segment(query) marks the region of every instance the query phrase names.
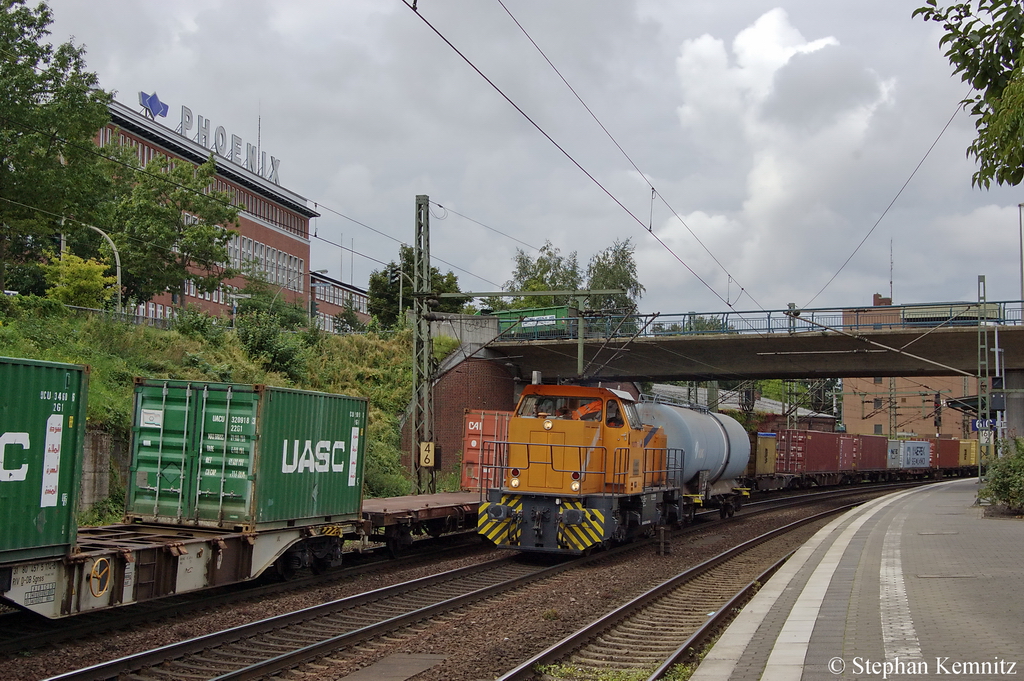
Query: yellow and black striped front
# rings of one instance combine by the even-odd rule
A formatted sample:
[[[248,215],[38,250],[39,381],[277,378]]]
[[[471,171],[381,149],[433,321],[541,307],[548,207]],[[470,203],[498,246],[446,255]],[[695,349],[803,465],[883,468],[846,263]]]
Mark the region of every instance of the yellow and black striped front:
[[[566,500],[561,502],[559,506],[557,543],[559,548],[582,552],[600,543],[606,539],[606,515],[604,511],[597,509],[587,509],[581,500]]]
[[[522,497],[518,495],[502,495],[500,503],[484,502],[480,505],[478,516],[478,533],[500,546],[518,546],[520,535],[520,526],[522,518]]]

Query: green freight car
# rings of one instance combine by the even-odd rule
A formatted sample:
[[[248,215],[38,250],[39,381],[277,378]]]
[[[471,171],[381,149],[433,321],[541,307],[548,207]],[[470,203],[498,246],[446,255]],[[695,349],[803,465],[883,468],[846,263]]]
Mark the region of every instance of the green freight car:
[[[25,359],[0,358],[0,528],[0,563],[67,555],[76,540],[76,515],[87,400],[88,368],[83,366]]]
[[[366,399],[340,395],[263,386],[165,380],[140,379],[136,381],[132,455],[126,515],[129,522],[170,524],[248,532],[348,522],[360,519],[367,410]]]

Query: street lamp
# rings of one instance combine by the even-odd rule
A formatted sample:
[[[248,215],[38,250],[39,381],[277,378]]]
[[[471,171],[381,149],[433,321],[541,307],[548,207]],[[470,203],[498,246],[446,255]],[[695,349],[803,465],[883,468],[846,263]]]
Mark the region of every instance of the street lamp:
[[[1019,203],[1018,208],[1020,243],[1020,282],[1021,286],[1020,290],[1021,300],[1021,312],[1022,316],[1021,323],[1024,324],[1024,213],[1021,212],[1024,210],[1024,203]]]
[[[399,278],[400,289],[398,305],[398,314],[396,319],[403,317],[403,283],[402,276],[409,280],[412,288],[414,289],[415,285],[411,277],[403,272],[400,267],[392,271],[400,275]]]

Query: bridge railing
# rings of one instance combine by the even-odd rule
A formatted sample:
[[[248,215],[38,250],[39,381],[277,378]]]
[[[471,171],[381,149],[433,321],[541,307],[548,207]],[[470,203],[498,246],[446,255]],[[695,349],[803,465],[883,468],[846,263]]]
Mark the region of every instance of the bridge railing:
[[[790,334],[825,331],[831,329],[851,333],[884,330],[926,330],[941,327],[976,327],[979,323],[1017,326],[1022,324],[1022,301],[999,301],[986,303],[950,302],[852,308],[812,308],[700,313],[696,312],[652,315],[588,315],[583,317],[585,338],[608,338],[727,334]],[[557,325],[540,328],[512,328],[503,334],[507,339],[526,340],[578,338],[579,317],[560,318]]]

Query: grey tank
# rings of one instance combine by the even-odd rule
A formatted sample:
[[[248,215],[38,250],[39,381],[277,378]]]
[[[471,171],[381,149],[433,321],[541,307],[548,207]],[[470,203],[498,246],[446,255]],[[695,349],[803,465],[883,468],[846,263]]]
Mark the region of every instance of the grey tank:
[[[642,402],[636,405],[643,422],[664,429],[669,450],[669,469],[682,470],[680,484],[688,483],[696,477],[701,470],[709,470],[708,482],[713,483],[719,480],[728,480],[741,476],[745,471],[749,461],[750,449],[749,437],[741,424],[729,416],[662,403]],[[682,467],[678,460],[682,455]]]

